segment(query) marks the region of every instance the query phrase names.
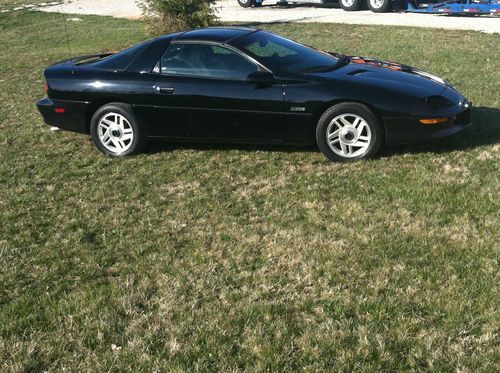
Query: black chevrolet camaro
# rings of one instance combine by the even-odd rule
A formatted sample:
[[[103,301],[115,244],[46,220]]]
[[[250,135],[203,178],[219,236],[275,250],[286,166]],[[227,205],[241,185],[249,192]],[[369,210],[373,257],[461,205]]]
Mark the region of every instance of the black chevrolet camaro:
[[[47,97],[38,102],[38,107],[47,124],[71,131],[90,134],[98,150],[112,156],[123,156],[139,152],[150,138],[165,138],[178,141],[191,141],[310,145],[316,143],[324,155],[335,162],[373,157],[382,146],[427,140],[457,133],[471,123],[470,104],[458,91],[441,79],[423,71],[399,64],[320,51],[266,31],[239,27],[215,27],[168,35],[144,42],[119,53],[85,56],[61,62],[47,68],[45,72]]]

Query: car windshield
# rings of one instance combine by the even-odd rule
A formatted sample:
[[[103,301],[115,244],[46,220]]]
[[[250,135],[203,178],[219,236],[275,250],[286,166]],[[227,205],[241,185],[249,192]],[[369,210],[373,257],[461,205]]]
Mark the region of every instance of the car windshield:
[[[330,69],[334,69],[337,65],[339,59],[329,54],[271,33],[261,31],[257,31],[234,41],[233,45],[255,59],[275,73],[296,73],[318,71],[324,71]]]

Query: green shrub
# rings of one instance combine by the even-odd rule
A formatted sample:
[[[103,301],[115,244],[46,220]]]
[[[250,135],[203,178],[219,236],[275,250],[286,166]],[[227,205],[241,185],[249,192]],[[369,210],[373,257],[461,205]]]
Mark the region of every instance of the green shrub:
[[[199,27],[205,27],[217,24],[219,20],[213,7],[215,0],[139,0],[138,3],[148,24],[148,28],[152,33],[159,34],[189,29]]]

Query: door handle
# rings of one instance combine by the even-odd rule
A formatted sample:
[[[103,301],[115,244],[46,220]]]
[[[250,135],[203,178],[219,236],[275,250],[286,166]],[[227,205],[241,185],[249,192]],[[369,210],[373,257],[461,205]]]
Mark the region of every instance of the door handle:
[[[173,87],[166,87],[156,86],[155,88],[158,93],[163,94],[171,95],[175,93],[175,88]]]

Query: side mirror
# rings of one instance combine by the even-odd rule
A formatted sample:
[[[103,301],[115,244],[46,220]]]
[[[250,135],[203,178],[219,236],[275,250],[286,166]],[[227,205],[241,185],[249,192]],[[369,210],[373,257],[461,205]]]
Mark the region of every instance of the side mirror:
[[[248,81],[252,83],[263,85],[271,85],[275,83],[275,79],[272,73],[265,71],[258,71],[252,73],[248,75],[247,80]]]

